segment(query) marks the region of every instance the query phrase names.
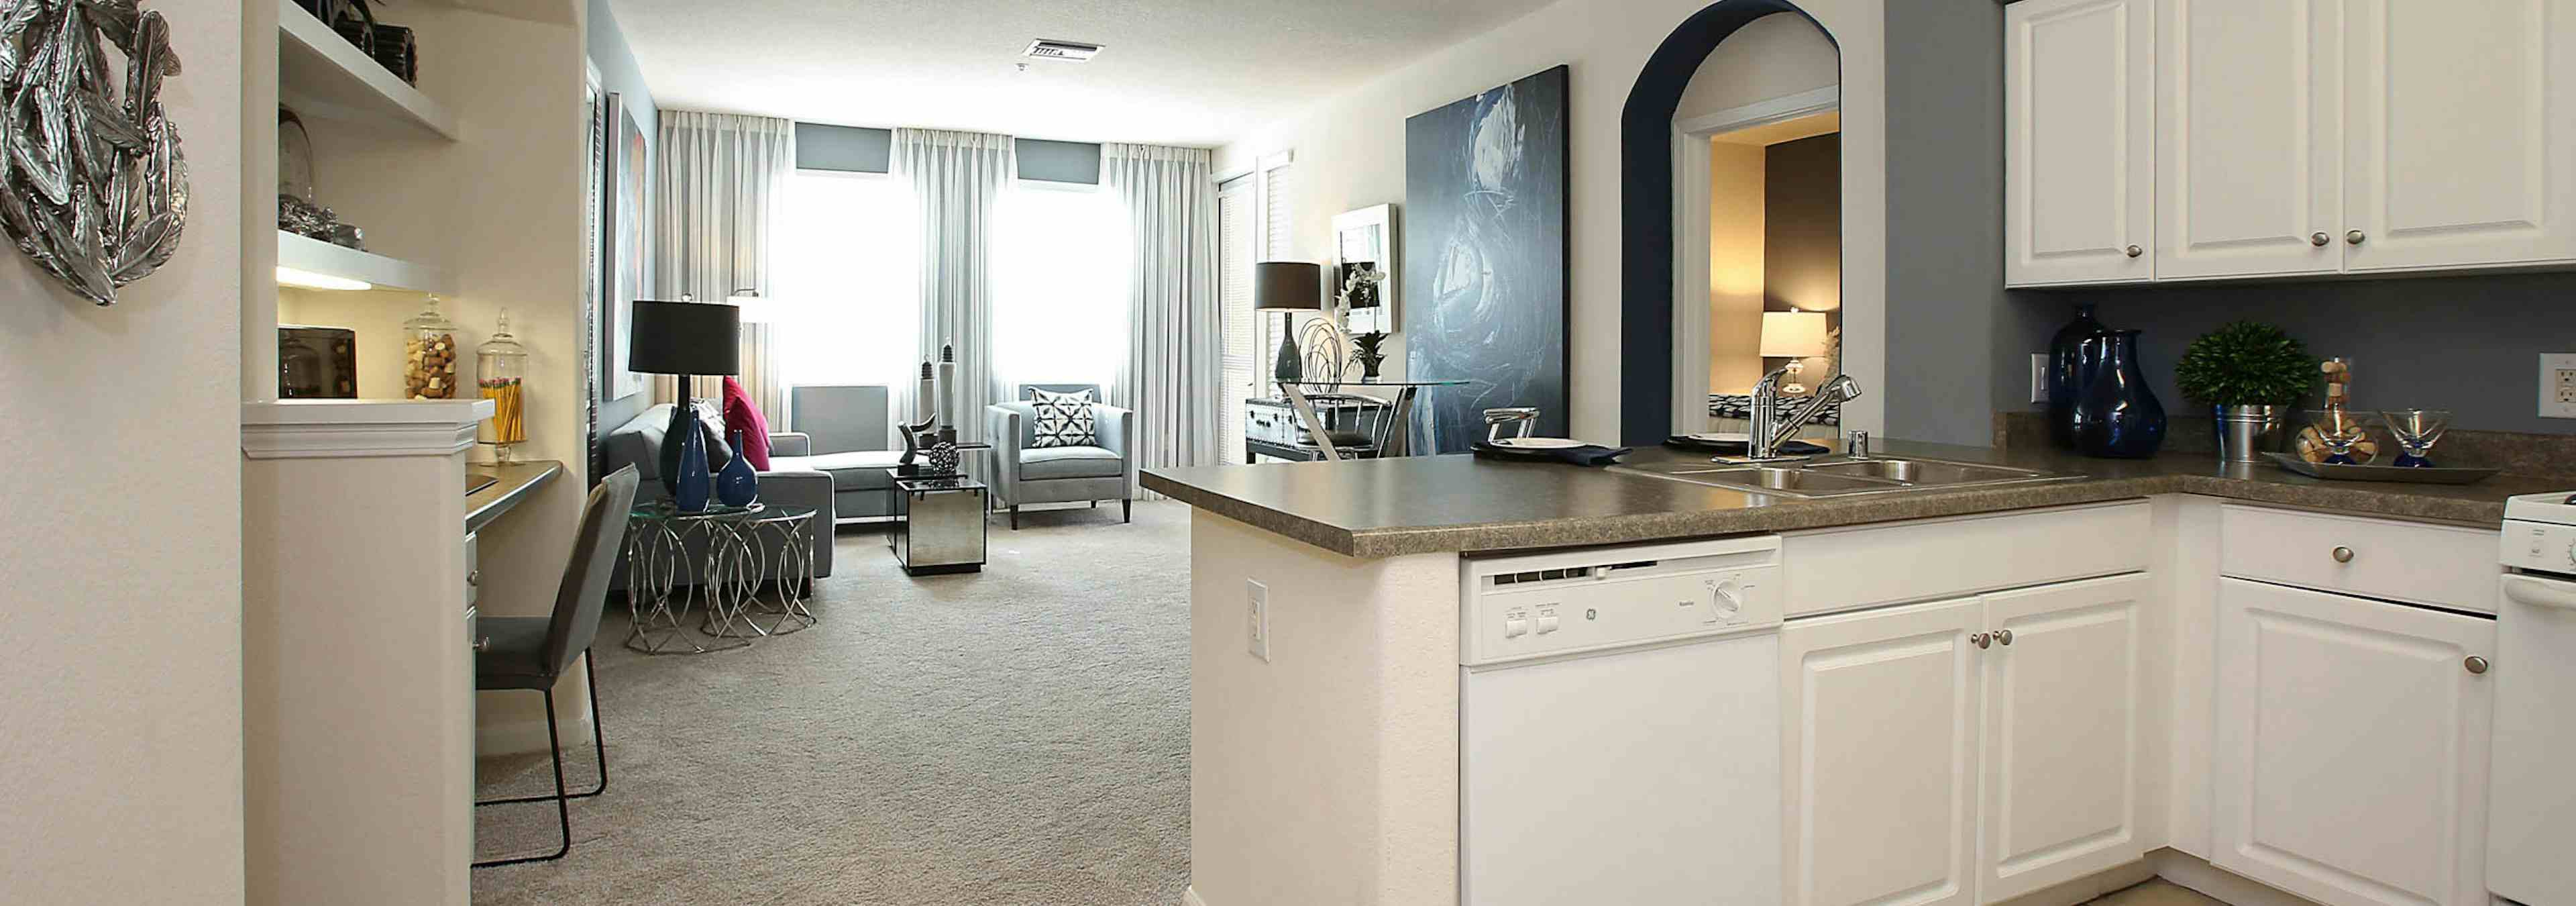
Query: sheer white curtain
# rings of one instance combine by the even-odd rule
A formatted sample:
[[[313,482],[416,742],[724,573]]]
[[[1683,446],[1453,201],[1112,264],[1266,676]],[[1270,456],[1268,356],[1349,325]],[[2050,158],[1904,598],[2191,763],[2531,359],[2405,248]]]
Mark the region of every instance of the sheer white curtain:
[[[883,175],[799,169],[787,179],[776,206],[772,282],[760,304],[761,316],[775,332],[786,385],[880,384],[892,387],[894,399],[908,400],[917,373],[920,300],[915,278],[921,259],[916,234],[919,224],[909,184]]]
[[[957,356],[956,421],[962,441],[983,441],[984,408],[1002,397],[993,363],[994,223],[1002,194],[1015,175],[1016,162],[1013,138],[1004,135],[905,128],[893,132],[892,170],[910,186],[918,205],[920,254],[919,287],[919,358],[935,359],[944,344],[954,344]],[[893,397],[907,407],[910,394],[897,391]]]
[[[1112,389],[1112,401],[1138,413],[1139,466],[1188,466],[1218,462],[1217,442],[1223,431],[1221,406],[1225,397],[1219,351],[1223,336],[1219,299],[1218,187],[1213,179],[1211,151],[1132,144],[1105,144],[1102,157],[1103,182],[1124,204],[1132,237],[1128,284],[1126,356]]]
[[[721,303],[739,289],[768,289],[770,274],[769,234],[779,186],[794,164],[794,135],[791,121],[764,117],[665,110],[660,113],[656,210],[657,298],[675,299],[687,293],[699,301]],[[741,335],[741,383],[764,414],[783,412],[783,385],[771,325],[745,322]],[[675,386],[666,378],[656,381],[656,399],[674,399]],[[692,396],[712,397],[710,386],[701,385]]]

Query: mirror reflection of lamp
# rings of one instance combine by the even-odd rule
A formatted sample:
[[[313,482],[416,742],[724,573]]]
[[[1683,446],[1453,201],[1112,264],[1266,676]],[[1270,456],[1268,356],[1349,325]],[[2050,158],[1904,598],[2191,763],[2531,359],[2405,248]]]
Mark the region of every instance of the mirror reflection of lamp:
[[[1791,310],[1783,312],[1763,312],[1759,353],[1764,358],[1791,358],[1787,368],[1788,381],[1780,389],[1785,395],[1804,395],[1808,388],[1797,382],[1806,358],[1822,356],[1829,352],[1827,345],[1828,317],[1826,313]]]

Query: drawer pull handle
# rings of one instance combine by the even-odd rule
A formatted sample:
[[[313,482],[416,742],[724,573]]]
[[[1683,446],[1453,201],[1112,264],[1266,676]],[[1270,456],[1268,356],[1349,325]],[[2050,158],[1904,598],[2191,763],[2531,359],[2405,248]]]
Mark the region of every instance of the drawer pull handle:
[[[2356,555],[2352,548],[2342,546],[2337,546],[2331,550],[2331,558],[2338,563],[2349,563],[2353,561]]]
[[[1981,650],[1989,648],[1993,640],[1993,636],[1985,632],[1980,632],[1970,635],[1969,640]]]
[[[2464,667],[2470,674],[2484,675],[2490,667],[2490,662],[2485,658],[2478,656],[2469,656],[2464,661]]]
[[[2013,643],[2014,633],[2008,629],[1996,631],[1995,636],[1996,641],[2005,646],[2009,646]]]

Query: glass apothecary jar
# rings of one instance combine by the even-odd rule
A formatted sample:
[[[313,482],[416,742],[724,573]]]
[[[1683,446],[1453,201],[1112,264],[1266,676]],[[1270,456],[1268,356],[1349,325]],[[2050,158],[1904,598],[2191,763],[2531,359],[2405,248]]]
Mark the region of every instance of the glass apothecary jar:
[[[481,396],[495,401],[495,413],[482,423],[479,441],[494,446],[496,462],[512,462],[514,447],[526,441],[523,383],[528,369],[529,352],[511,333],[508,314],[505,308],[500,314],[494,335],[477,349],[477,376]]]
[[[430,295],[423,310],[403,324],[405,342],[404,381],[404,399],[452,399],[456,394],[457,326],[440,311],[438,296]]]

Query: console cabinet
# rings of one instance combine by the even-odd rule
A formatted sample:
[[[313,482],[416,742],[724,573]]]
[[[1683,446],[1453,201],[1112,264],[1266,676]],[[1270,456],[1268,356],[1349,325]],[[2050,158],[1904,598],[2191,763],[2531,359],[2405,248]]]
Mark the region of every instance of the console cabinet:
[[[2033,286],[2576,266],[2576,97],[2576,20],[2551,0],[2279,0],[2256,4],[2218,0],[2023,0],[2006,9],[2007,284]]]

